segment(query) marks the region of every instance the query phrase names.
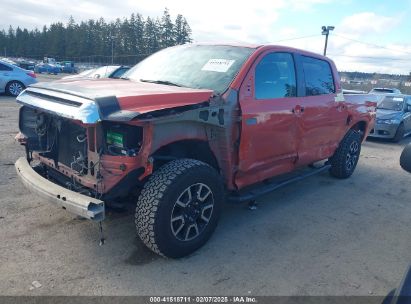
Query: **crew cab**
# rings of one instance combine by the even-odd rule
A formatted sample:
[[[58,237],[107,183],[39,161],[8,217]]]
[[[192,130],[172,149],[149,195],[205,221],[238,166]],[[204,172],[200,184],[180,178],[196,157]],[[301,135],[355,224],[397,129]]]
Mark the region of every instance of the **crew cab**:
[[[149,57],[132,68],[120,79],[81,79],[37,84],[30,87],[18,96],[17,102],[21,104],[18,141],[25,146],[26,157],[18,159],[15,165],[18,175],[27,187],[52,202],[76,214],[98,222],[104,219],[105,206],[123,201],[130,196],[136,196],[135,222],[138,236],[153,251],[164,256],[176,258],[190,254],[206,242],[216,228],[223,201],[246,202],[288,183],[327,170],[336,178],[347,178],[352,175],[360,155],[361,144],[373,127],[375,116],[375,96],[362,94],[343,95],[336,67],[330,59],[317,54],[282,46],[226,45],[189,44],[165,49]]]

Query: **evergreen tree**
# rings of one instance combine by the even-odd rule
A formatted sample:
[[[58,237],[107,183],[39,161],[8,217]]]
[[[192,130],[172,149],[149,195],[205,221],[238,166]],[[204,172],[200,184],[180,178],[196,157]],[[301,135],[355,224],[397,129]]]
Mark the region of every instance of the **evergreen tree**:
[[[175,43],[178,44],[183,44],[191,42],[191,29],[186,20],[181,14],[178,14],[176,18],[175,24],[174,39]]]
[[[150,18],[144,19],[140,13],[133,13],[129,18],[119,19],[108,23],[102,18],[95,20],[88,20],[77,23],[71,15],[66,25],[60,22],[53,23],[49,27],[43,26],[41,30],[37,29],[29,30],[19,27],[15,29],[11,26],[7,30],[0,30],[0,54],[4,55],[5,50],[10,57],[27,57],[35,59],[41,59],[46,56],[54,57],[58,60],[71,60],[94,61],[102,63],[111,62],[112,44],[113,43],[116,61],[127,64],[132,64],[142,59],[146,56],[163,48],[179,44],[183,44],[191,41],[191,30],[185,18],[179,13],[173,25],[168,8],[166,8],[161,18]]]
[[[145,52],[146,54],[150,54],[155,52],[160,49],[159,40],[159,29],[155,22],[149,17],[148,17],[145,24],[144,31],[144,40]]]
[[[160,46],[163,47],[167,47],[175,45],[174,25],[173,24],[168,10],[167,7],[164,11],[164,12],[159,25],[160,31]]]

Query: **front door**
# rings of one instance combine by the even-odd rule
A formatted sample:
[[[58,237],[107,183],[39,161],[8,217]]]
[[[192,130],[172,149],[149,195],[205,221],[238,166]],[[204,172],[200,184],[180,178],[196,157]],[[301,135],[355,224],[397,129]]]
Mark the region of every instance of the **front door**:
[[[240,102],[242,117],[241,128],[241,137],[239,151],[239,166],[236,178],[236,184],[240,188],[253,182],[261,181],[270,177],[293,170],[297,157],[298,135],[297,122],[299,101],[296,92],[296,75],[293,54],[281,52],[265,52],[251,68],[240,89]]]

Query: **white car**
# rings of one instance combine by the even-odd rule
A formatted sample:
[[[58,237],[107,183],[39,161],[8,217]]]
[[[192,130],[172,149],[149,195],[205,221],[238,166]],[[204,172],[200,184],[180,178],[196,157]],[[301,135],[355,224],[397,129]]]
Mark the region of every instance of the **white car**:
[[[28,86],[37,82],[36,76],[33,71],[25,70],[3,60],[0,60],[0,93],[6,93],[12,96],[17,96]]]
[[[130,68],[131,67],[127,66],[110,65],[84,71],[76,75],[72,75],[63,77],[62,79],[67,80],[73,80],[85,78],[112,78],[116,79],[120,78],[123,74],[129,70]]]

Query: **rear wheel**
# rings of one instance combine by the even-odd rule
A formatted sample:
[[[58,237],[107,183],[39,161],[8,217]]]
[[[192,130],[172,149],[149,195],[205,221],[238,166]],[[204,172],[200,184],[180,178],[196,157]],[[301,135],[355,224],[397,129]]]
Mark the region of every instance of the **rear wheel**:
[[[223,189],[220,177],[214,169],[205,163],[190,159],[182,159],[167,163],[152,175],[144,187],[138,199],[135,217],[135,222],[138,235],[148,248],[160,255],[173,258],[183,257],[193,252],[202,246],[209,239],[216,227],[220,213],[223,196]]]
[[[10,81],[12,82],[8,83],[6,90],[9,95],[17,97],[15,96],[17,96],[23,91],[25,87],[21,82],[17,81]]]
[[[349,130],[332,157],[330,159],[331,166],[330,170],[330,174],[335,177],[343,179],[351,176],[355,169],[360,155],[361,147],[361,134],[353,130]]]
[[[396,133],[393,139],[392,138],[393,142],[399,142],[403,139],[405,132],[404,125],[402,122],[397,129]]]

